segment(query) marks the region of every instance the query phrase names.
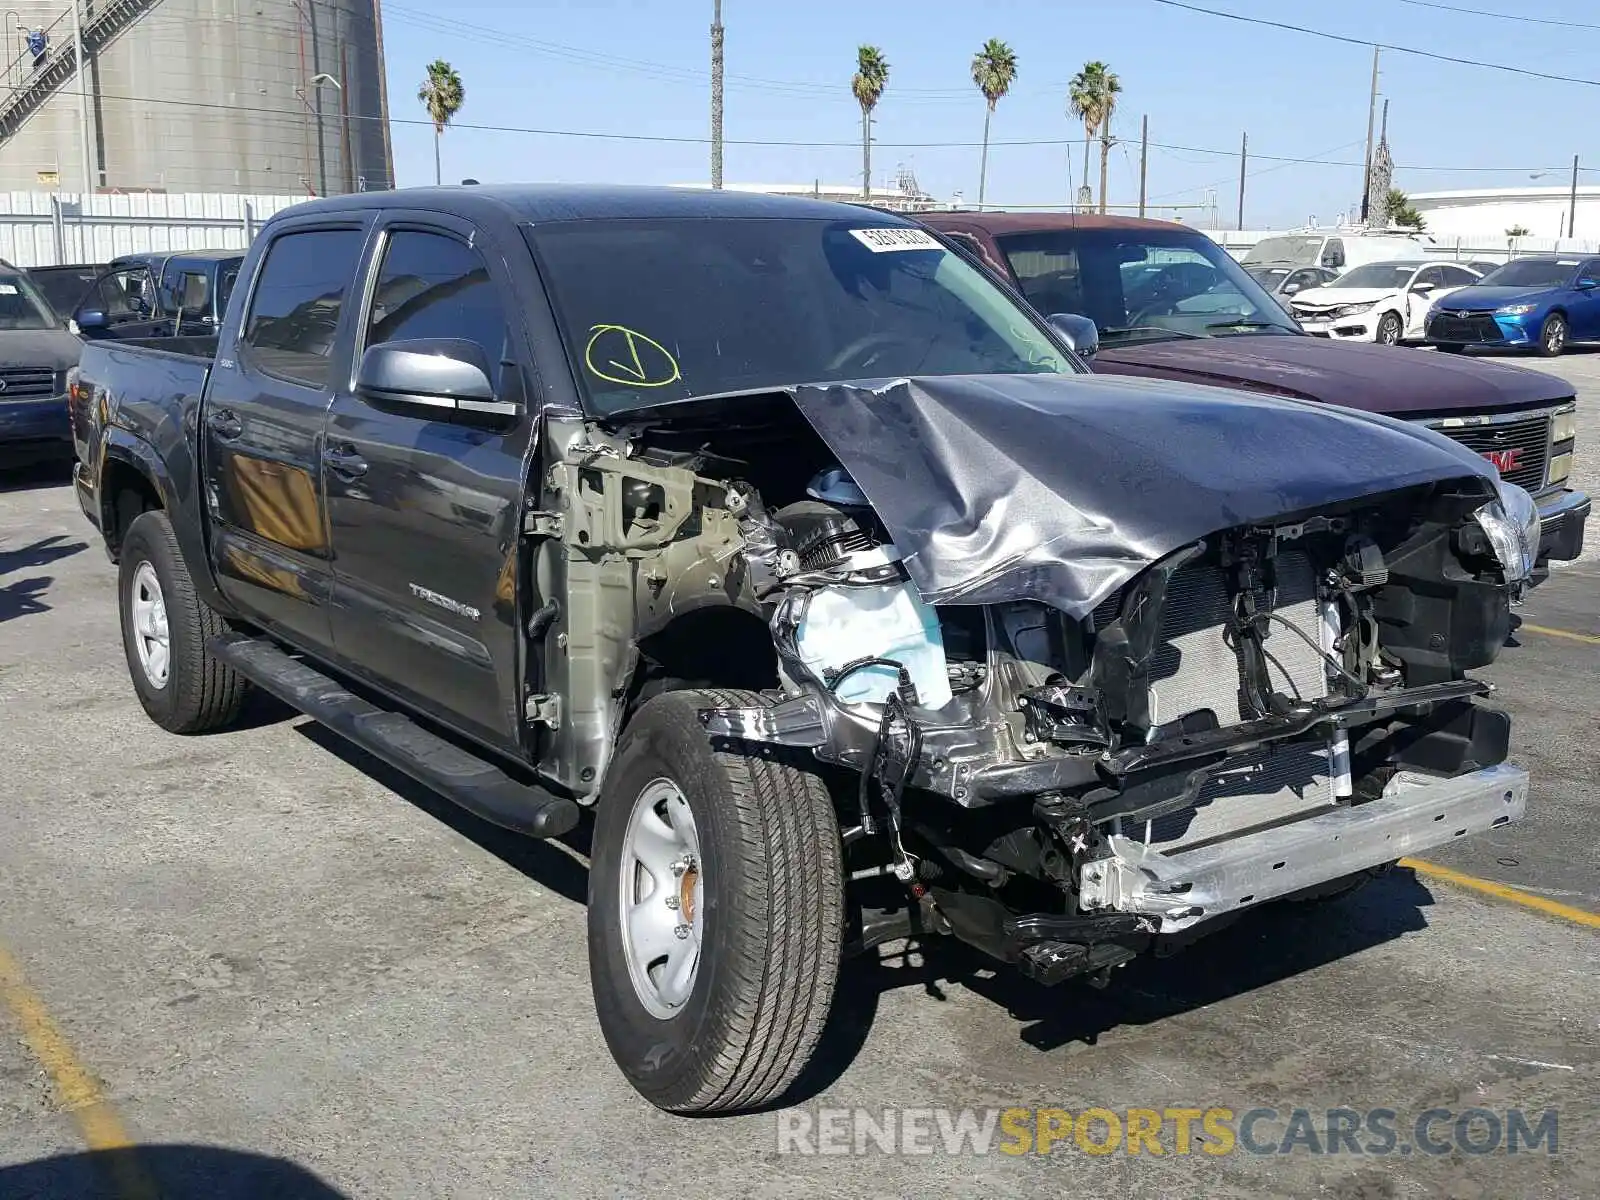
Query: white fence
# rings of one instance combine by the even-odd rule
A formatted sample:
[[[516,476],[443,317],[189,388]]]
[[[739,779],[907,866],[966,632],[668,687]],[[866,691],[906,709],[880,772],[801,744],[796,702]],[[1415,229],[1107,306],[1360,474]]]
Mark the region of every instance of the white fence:
[[[1519,256],[1558,253],[1589,254],[1600,253],[1600,243],[1592,240],[1527,237],[1508,239],[1503,232],[1486,231],[1475,234],[1453,235],[1423,235],[1423,249],[1426,257],[1447,260],[1503,261]],[[1299,233],[1355,236],[1358,231],[1328,227],[1316,230],[1203,230],[1236,258],[1241,258],[1259,241],[1268,237]]]
[[[148,251],[247,247],[262,222],[277,212],[306,198],[292,195],[246,195],[221,193],[92,195],[85,198],[75,194],[47,192],[0,192],[0,259],[21,267],[107,262],[120,255]]]

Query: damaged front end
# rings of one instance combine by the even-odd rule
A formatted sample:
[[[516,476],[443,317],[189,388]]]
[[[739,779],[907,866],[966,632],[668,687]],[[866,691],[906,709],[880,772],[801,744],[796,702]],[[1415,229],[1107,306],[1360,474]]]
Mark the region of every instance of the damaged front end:
[[[819,459],[789,443],[785,467],[757,462],[738,434],[646,423],[630,433],[644,442],[689,438],[696,472],[726,478],[726,511],[737,521],[745,603],[768,623],[779,679],[770,706],[706,709],[701,716],[712,738],[805,751],[832,773],[847,843],[901,899],[859,903],[857,947],[920,929],[950,932],[1047,983],[1108,968],[1258,903],[1357,881],[1401,856],[1516,820],[1526,803],[1527,775],[1505,763],[1510,723],[1467,672],[1491,662],[1510,631],[1510,605],[1532,566],[1522,500],[1450,442],[1383,419],[1189,388],[1060,378],[914,380],[798,389],[786,395],[814,433]]]

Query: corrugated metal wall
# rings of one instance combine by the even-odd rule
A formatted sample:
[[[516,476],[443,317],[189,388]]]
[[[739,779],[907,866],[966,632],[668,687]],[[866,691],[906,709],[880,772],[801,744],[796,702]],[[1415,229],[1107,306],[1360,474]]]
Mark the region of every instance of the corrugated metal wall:
[[[300,197],[285,195],[248,195],[217,193],[98,195],[89,196],[86,209],[79,195],[43,192],[0,192],[0,257],[13,265],[26,267],[78,263],[103,263],[123,253],[170,249],[244,248],[263,221],[278,211],[300,202]]]

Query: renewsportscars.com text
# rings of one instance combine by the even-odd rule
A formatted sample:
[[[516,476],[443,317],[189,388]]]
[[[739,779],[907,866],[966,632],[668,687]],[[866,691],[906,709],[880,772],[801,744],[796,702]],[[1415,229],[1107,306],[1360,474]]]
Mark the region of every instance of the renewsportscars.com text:
[[[1390,1108],[1251,1108],[1089,1108],[1076,1111],[1047,1107],[959,1109],[925,1108],[802,1108],[776,1113],[778,1154],[827,1155],[1039,1155],[1074,1152],[1089,1155],[1345,1155],[1354,1156],[1559,1153],[1559,1123],[1557,1110],[1428,1109],[1409,1115]]]

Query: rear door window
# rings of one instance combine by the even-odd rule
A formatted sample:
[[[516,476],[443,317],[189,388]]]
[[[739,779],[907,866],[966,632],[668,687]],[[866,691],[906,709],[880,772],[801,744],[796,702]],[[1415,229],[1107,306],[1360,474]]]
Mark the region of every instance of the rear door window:
[[[358,229],[293,230],[277,236],[269,248],[252,296],[242,341],[253,364],[268,373],[310,387],[326,388],[330,377],[330,361],[345,301],[353,282],[364,241],[364,233]]]

